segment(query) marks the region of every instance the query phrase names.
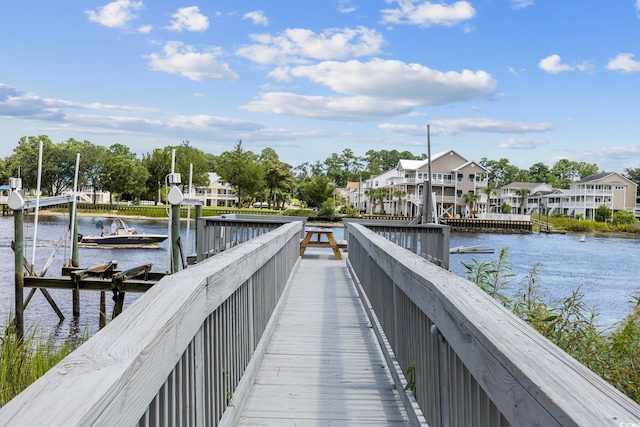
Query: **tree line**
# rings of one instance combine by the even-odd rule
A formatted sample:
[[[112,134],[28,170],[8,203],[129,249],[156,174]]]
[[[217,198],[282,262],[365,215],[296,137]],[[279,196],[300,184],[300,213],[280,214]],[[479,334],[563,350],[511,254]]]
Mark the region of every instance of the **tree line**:
[[[41,189],[43,195],[54,196],[72,190],[76,156],[80,153],[79,188],[110,192],[114,201],[127,200],[152,200],[159,203],[164,197],[165,180],[171,169],[172,150],[175,150],[175,171],[182,176],[182,190],[186,191],[191,166],[193,187],[205,187],[209,185],[208,172],[216,172],[222,181],[230,185],[239,201],[239,206],[246,206],[255,201],[265,201],[277,209],[295,197],[310,207],[318,207],[333,194],[336,188],[345,187],[348,182],[364,180],[396,167],[400,159],[418,160],[427,158],[425,154],[416,155],[408,151],[388,150],[369,150],[362,156],[358,156],[348,147],[340,153],[332,153],[325,161],[306,162],[294,167],[280,160],[274,148],[266,148],[259,154],[245,149],[241,140],[237,141],[233,149],[217,155],[206,153],[191,146],[188,140],[178,145],[158,148],[139,157],[122,143],[107,147],[71,138],[56,144],[45,135],[21,137],[11,156],[0,160],[0,183],[7,183],[10,177],[21,177],[25,191],[36,189],[37,181],[39,143],[43,144],[43,157]],[[520,169],[504,158],[493,160],[483,158],[478,162],[488,170],[489,183],[496,189],[515,181],[534,182],[545,182],[557,188],[568,188],[570,183],[599,171],[596,163],[574,162],[563,158],[550,167],[539,162],[526,169]],[[640,185],[640,168],[626,168],[623,175]]]

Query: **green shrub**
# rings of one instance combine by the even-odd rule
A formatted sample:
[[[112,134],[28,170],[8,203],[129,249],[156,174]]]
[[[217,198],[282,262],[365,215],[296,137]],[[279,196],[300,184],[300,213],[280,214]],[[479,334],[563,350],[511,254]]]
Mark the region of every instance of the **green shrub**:
[[[595,220],[598,222],[605,222],[610,219],[612,215],[611,210],[610,208],[604,205],[599,205],[595,212]]]
[[[619,210],[613,214],[612,219],[612,225],[628,225],[636,223],[637,221],[633,213],[625,210]]]
[[[529,273],[520,284],[511,298],[503,291],[511,288],[513,276],[507,254],[507,249],[502,249],[496,261],[478,263],[474,260],[465,266],[467,277],[540,333],[577,360],[607,381],[636,402],[640,403],[640,314],[640,294],[633,296],[631,313],[613,327],[613,331],[602,332],[597,323],[597,310],[593,307],[589,307],[583,302],[584,295],[579,288],[564,297],[554,300],[547,297],[540,287],[538,277],[539,265],[534,265]]]
[[[319,210],[318,215],[321,216],[330,217],[335,216],[336,213],[335,208],[335,201],[331,198],[327,198],[322,204]]]

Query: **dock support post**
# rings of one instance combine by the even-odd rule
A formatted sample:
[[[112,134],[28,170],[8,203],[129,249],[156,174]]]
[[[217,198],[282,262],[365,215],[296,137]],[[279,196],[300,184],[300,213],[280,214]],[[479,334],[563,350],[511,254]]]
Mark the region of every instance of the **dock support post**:
[[[178,272],[179,268],[180,254],[180,216],[181,208],[180,204],[175,204],[171,206],[172,213],[171,218],[172,222],[171,227],[171,248],[172,252],[171,263],[171,274]]]
[[[199,218],[202,216],[202,206],[200,205],[195,205],[195,222],[196,226],[195,241],[194,247],[198,249],[198,234],[197,230],[198,230],[197,226]]]
[[[18,340],[22,340],[24,336],[24,305],[23,301],[24,295],[24,268],[23,264],[24,260],[24,233],[23,229],[24,219],[24,213],[22,209],[13,210],[14,220],[14,258],[15,262],[14,266],[15,270],[15,327]]]
[[[69,205],[71,242],[71,257],[70,262],[72,267],[78,267],[79,265],[78,255],[77,232],[77,221],[73,212],[73,207],[71,203]],[[74,318],[78,318],[80,315],[80,291],[78,285],[72,291],[72,313]]]

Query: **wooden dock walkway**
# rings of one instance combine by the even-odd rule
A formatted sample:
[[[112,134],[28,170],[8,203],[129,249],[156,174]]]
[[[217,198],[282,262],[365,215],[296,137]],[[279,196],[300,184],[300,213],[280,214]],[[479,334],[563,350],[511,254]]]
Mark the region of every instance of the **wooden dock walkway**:
[[[238,425],[243,426],[390,426],[409,425],[408,417],[400,399],[371,326],[344,261],[336,260],[326,252],[309,250],[303,257],[293,279],[286,302]]]

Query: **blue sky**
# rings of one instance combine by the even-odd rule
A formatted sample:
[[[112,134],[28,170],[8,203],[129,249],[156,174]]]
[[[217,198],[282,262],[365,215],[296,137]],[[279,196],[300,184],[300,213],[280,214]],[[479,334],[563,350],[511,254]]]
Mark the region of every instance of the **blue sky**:
[[[621,172],[626,167],[640,167],[640,0],[477,0],[436,2],[417,0],[230,1],[184,2],[154,0],[66,1],[21,0],[0,3],[0,157],[9,156],[21,136],[46,134],[56,143],[72,138],[107,146],[122,142],[140,155],[187,140],[206,153],[221,154],[242,139],[246,148],[257,153],[269,146],[293,166],[326,158],[347,148],[361,156],[369,149],[426,152],[426,126],[430,124],[432,153],[453,149],[471,160],[507,158],[521,169],[540,161],[552,166],[560,158],[596,163],[604,170]]]

